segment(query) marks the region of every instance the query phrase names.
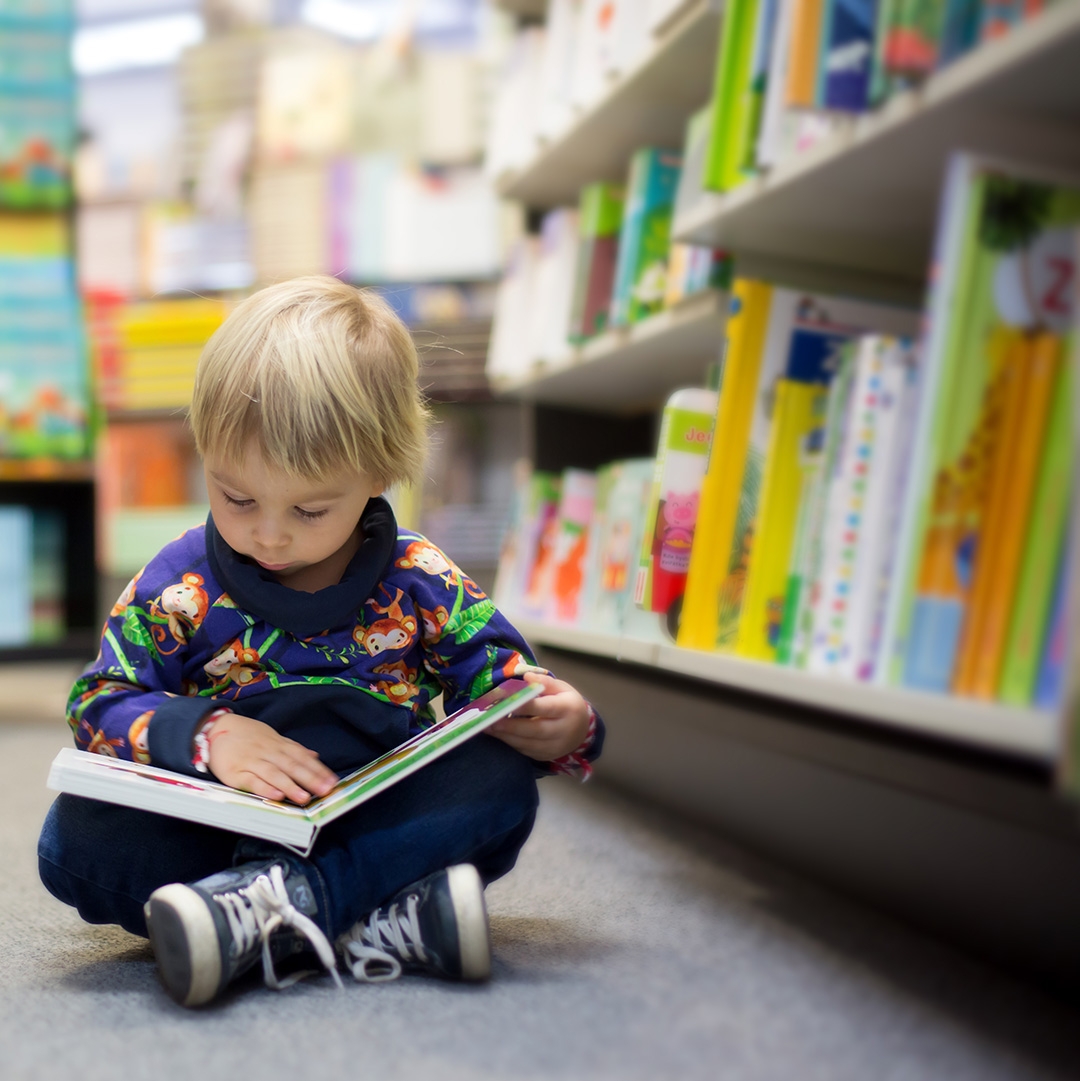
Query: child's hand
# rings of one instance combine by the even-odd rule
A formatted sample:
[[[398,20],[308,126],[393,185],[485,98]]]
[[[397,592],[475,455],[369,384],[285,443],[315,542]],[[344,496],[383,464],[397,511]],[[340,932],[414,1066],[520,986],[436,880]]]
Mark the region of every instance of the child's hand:
[[[264,722],[229,712],[221,716],[213,725],[208,734],[210,771],[224,784],[268,798],[306,804],[312,796],[324,796],[338,781],[337,775],[318,759],[317,753],[281,735]]]
[[[530,672],[523,677],[527,682],[542,684],[544,689],[541,695],[526,703],[513,713],[497,722],[488,729],[490,733],[525,755],[539,761],[553,761],[577,749],[583,742],[588,732],[590,717],[589,708],[585,700],[571,685],[545,674]]]

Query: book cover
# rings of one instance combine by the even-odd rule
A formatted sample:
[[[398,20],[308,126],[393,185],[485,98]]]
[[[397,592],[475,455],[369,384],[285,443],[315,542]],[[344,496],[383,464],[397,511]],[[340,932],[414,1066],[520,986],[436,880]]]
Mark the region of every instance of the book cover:
[[[616,267],[611,304],[610,321],[613,326],[625,326],[639,321],[661,309],[664,297],[674,201],[681,168],[681,157],[676,153],[655,148],[641,148],[632,158],[627,185],[625,210],[619,237]]]
[[[900,0],[894,5],[895,17],[887,29],[883,49],[883,64],[889,75],[918,79],[930,74],[938,64],[939,50],[944,29],[945,5],[939,0]]]
[[[812,109],[815,105],[820,55],[819,43],[821,42],[826,0],[795,0],[790,43],[791,47],[788,64],[787,89],[786,101],[789,107],[802,109]]]
[[[519,598],[517,605],[522,614],[534,618],[541,619],[545,616],[547,599],[550,588],[554,554],[554,544],[558,526],[558,512],[561,483],[561,475],[537,471],[531,477],[520,566],[522,575]]]
[[[751,54],[748,88],[745,97],[746,116],[743,129],[743,139],[737,164],[742,174],[752,175],[758,168],[757,151],[768,89],[771,78],[771,63],[781,0],[759,0],[757,10]]]
[[[716,648],[730,648],[734,646],[755,539],[762,477],[770,433],[775,380],[785,378],[803,383],[828,384],[839,367],[842,350],[849,339],[874,328],[900,333],[911,333],[915,324],[914,314],[888,306],[802,293],[776,288],[771,297],[767,331],[744,460],[733,533],[728,547],[722,540],[718,550],[732,553],[728,571],[721,585]]]
[[[1008,632],[1000,680],[997,690],[999,699],[1009,704],[1029,705],[1033,698],[1039,663],[1048,626],[1057,570],[1063,555],[1072,483],[1072,414],[1073,374],[1071,365],[1060,364],[1051,400],[1050,412],[1034,495],[1025,526],[1026,534],[1014,605]]]
[[[824,109],[847,112],[858,112],[867,109],[875,28],[876,0],[829,0],[822,36],[822,57],[819,67],[818,102]]]
[[[381,757],[342,778],[329,793],[302,806],[271,800],[215,782],[69,747],[63,748],[53,761],[46,783],[50,789],[198,822],[279,843],[307,857],[313,847],[320,828],[455,748],[542,692],[540,686],[511,678]]]
[[[875,467],[878,478],[868,494],[865,513],[867,525],[865,586],[861,591],[850,622],[852,667],[851,676],[861,680],[872,680],[877,673],[891,578],[895,561],[901,509],[908,478],[913,436],[921,398],[919,354],[917,345],[911,340],[897,338],[888,354],[883,387],[879,450],[880,458]]]
[[[829,386],[823,438],[819,449],[808,461],[796,525],[791,564],[785,593],[784,612],[777,652],[777,662],[799,668],[805,667],[812,637],[814,613],[820,588],[823,534],[830,480],[834,475],[847,428],[854,371],[854,349],[850,346],[842,351],[839,368]]]
[[[562,475],[558,517],[552,557],[551,591],[548,599],[547,618],[560,623],[576,623],[581,612],[580,603],[585,577],[585,560],[593,518],[597,489],[597,477],[595,472],[577,469],[566,469]]]
[[[624,193],[622,187],[604,182],[597,182],[584,187],[580,193],[578,222],[579,234],[569,328],[569,337],[572,342],[581,343],[607,329],[616,269],[619,240],[624,208]]]
[[[683,388],[669,397],[662,416],[653,482],[643,534],[634,595],[635,604],[644,609],[666,616],[673,635],[678,624],[699,509],[701,488],[707,465],[718,393],[702,388]]]
[[[726,325],[726,344],[713,440],[701,491],[700,511],[688,572],[677,644],[685,648],[711,650],[716,647],[720,591],[729,568],[731,538],[735,530],[740,491],[773,290],[767,283],[739,278],[734,283]]]
[[[938,59],[938,67],[944,67],[970,50],[978,42],[981,13],[981,0],[946,0]]]
[[[792,35],[795,12],[798,0],[778,0],[768,65],[768,75],[765,87],[765,95],[756,142],[755,163],[758,168],[765,169],[772,167],[780,158],[785,125],[790,122],[786,98]]]
[[[772,427],[761,487],[758,534],[746,578],[745,596],[738,623],[736,651],[741,656],[764,661],[775,661],[783,622],[786,591],[797,517],[808,470],[813,468],[823,436],[827,393],[824,385],[781,379],[776,386]]]
[[[916,443],[922,458],[912,484],[913,543],[906,556],[896,640],[907,644],[902,676],[907,685],[928,690],[947,690],[952,679],[967,604],[997,440],[995,429],[1006,401],[994,390],[1013,348],[1026,333],[1045,328],[1064,334],[1070,328],[1071,306],[1068,289],[1075,225],[1080,216],[1080,189],[1032,178],[1025,171],[961,156],[959,170],[966,175],[963,199],[957,208],[964,226],[953,271],[955,281],[941,283],[941,298],[949,297],[948,307],[932,308],[927,359],[929,421]],[[935,335],[939,320],[947,325]],[[930,304],[937,305],[937,287]]]
[[[31,585],[33,557],[33,514],[28,506],[0,506],[0,587],[3,591],[4,603],[0,608],[0,645],[9,646],[25,645],[31,640],[33,608]]]
[[[624,631],[626,613],[632,608],[637,565],[645,522],[645,509],[653,481],[655,460],[642,458],[615,462],[601,470],[598,481],[597,504],[598,509],[592,533],[594,556],[589,575],[588,602],[584,606],[583,619],[590,629],[611,633]]]
[[[953,690],[988,700],[996,696],[1009,622],[1012,611],[1026,528],[1030,515],[1038,467],[1045,439],[1051,392],[1056,382],[1061,343],[1057,335],[1042,333],[1027,341],[1021,408],[1014,439],[1003,440],[1003,445],[1012,441],[1013,450],[1000,469],[995,468],[982,533],[993,542],[986,546],[977,541],[971,605],[962,638],[960,666]]]
[[[755,37],[762,5],[768,0],[729,0],[723,13],[711,111],[711,128],[703,175],[704,188],[722,193],[735,187],[752,174],[744,167],[752,155],[760,109],[760,94],[755,94],[753,74]]]

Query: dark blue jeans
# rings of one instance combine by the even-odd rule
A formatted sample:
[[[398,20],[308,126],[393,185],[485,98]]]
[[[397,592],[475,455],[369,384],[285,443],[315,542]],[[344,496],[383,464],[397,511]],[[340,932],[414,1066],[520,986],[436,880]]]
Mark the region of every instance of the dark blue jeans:
[[[155,889],[170,882],[192,882],[251,858],[285,857],[306,874],[320,900],[317,922],[331,940],[404,887],[434,871],[463,861],[475,864],[485,884],[509,872],[533,826],[537,803],[535,763],[495,738],[481,734],[361,806],[322,828],[311,856],[305,860],[278,846],[183,820],[61,793],[50,809],[39,838],[39,871],[46,888],[89,922],[118,924],[135,935],[147,935],[142,906]]]

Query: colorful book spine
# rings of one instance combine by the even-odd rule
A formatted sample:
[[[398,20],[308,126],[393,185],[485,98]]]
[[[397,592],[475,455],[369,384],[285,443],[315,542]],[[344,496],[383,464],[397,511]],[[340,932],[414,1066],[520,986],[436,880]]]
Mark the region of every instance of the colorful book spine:
[[[1033,699],[1040,658],[1048,627],[1057,568],[1062,560],[1072,486],[1072,411],[1073,375],[1070,364],[1061,364],[1051,402],[1049,421],[1034,495],[1026,525],[1026,538],[1000,680],[997,690],[1000,700],[1015,705],[1029,705]]]
[[[953,339],[943,358],[947,380],[938,399],[938,436],[931,472],[921,480],[930,496],[919,555],[905,683],[925,690],[947,690],[956,671],[960,637],[971,595],[972,575],[979,558],[995,458],[1013,400],[997,384],[1014,365],[1021,338],[1040,327],[1070,326],[1071,310],[1063,277],[1063,257],[1072,266],[1071,242],[1080,211],[1078,191],[1012,175],[999,166],[987,166],[974,185],[982,190],[977,217],[968,238],[969,255],[960,273],[962,297],[951,316]]]
[[[758,535],[746,579],[745,597],[739,618],[736,651],[740,656],[763,661],[776,661],[783,622],[786,589],[799,505],[809,469],[822,438],[827,394],[822,385],[782,379],[776,384],[772,430],[763,478],[758,521]]]
[[[701,490],[708,460],[713,423],[717,407],[717,392],[702,388],[684,388],[671,395],[663,411],[653,486],[643,537],[634,598],[639,607],[669,617],[669,627],[677,627],[699,512]]]
[[[938,58],[938,67],[944,67],[969,51],[979,41],[979,30],[981,15],[981,0],[947,0],[943,20],[941,40]]]
[[[918,348],[910,341],[901,339],[895,343],[896,352],[886,370],[884,416],[882,422],[882,459],[878,464],[878,481],[869,492],[866,508],[868,526],[866,586],[862,624],[858,607],[852,622],[853,677],[866,681],[876,678],[881,658],[881,648],[891,579],[895,562],[901,515],[908,478],[912,443],[921,397]]]
[[[718,636],[718,614],[722,586],[730,568],[732,536],[735,532],[739,498],[768,323],[772,287],[764,283],[740,278],[734,284],[726,326],[726,346],[713,442],[702,487],[698,525],[692,550],[677,644],[689,649],[714,650]]]
[[[976,562],[976,577],[990,581],[977,611],[973,606],[955,691],[990,700],[996,696],[1021,560],[1023,544],[1045,437],[1052,390],[1056,384],[1061,342],[1055,334],[1041,333],[1027,343],[1022,412],[1016,431],[1015,449],[1005,470],[995,477],[995,489],[990,493],[986,529],[995,536],[989,563]]]
[[[796,5],[793,15],[787,82],[786,104],[792,108],[810,109],[815,106],[820,54],[819,46],[826,4],[826,0],[795,0]]]
[[[863,111],[867,108],[873,54],[876,0],[829,0],[822,38],[822,54],[816,98],[821,107],[830,110],[849,112]]]
[[[525,528],[520,560],[520,587],[518,609],[525,616],[543,619],[546,609],[546,601],[550,588],[550,577],[553,564],[554,544],[558,526],[558,513],[561,477],[556,474],[539,472],[532,475],[525,520]]]
[[[883,51],[883,60],[889,75],[918,79],[930,74],[937,66],[946,6],[939,0],[901,0],[894,7],[896,17],[888,29]]]
[[[571,342],[580,343],[601,333],[607,328],[615,276],[619,239],[624,207],[623,187],[599,181],[583,188],[580,197],[579,229],[580,233],[569,332]]]
[[[913,640],[912,625],[916,591],[929,520],[932,489],[930,479],[943,442],[954,375],[945,359],[960,350],[966,329],[964,321],[985,185],[980,160],[972,156],[958,153],[949,161],[938,218],[920,363],[922,401],[913,441],[909,478],[906,488],[876,680],[884,684],[903,683],[909,644]]]
[[[748,176],[756,172],[758,138],[761,128],[770,74],[773,41],[776,33],[780,0],[759,0],[751,56],[749,83],[745,106],[747,111],[738,165],[740,172]]]
[[[820,592],[820,577],[823,558],[822,545],[830,478],[834,475],[848,422],[854,369],[854,349],[845,349],[840,365],[829,387],[823,444],[817,462],[810,465],[801,502],[794,549],[785,598],[784,617],[777,653],[777,662],[799,668],[806,666],[812,637],[814,616]]]
[[[670,243],[670,231],[675,195],[679,179],[681,160],[679,154],[654,148],[642,148],[632,158],[627,189],[625,213],[620,231],[610,317],[612,326],[624,326],[636,322],[661,309],[666,285],[666,274]]]
[[[753,80],[754,47],[760,7],[767,0],[730,0],[723,14],[711,118],[712,127],[703,175],[704,186],[708,189],[723,192],[733,189],[750,175],[744,164],[752,154],[756,128],[755,123],[760,114],[760,104],[756,104]]]

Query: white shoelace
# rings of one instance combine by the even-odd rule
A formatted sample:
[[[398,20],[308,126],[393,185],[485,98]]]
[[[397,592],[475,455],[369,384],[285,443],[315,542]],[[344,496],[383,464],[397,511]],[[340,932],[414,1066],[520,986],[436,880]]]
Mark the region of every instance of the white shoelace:
[[[270,940],[272,933],[282,927],[290,927],[307,939],[326,968],[332,975],[338,987],[342,987],[333,950],[325,935],[312,920],[293,905],[286,890],[282,868],[275,864],[268,875],[259,875],[251,885],[234,891],[214,895],[214,899],[224,911],[233,937],[234,947],[241,956],[261,939],[264,980],[267,986],[276,990],[283,989],[310,975],[309,971],[296,972],[281,980],[277,978],[271,955]]]
[[[400,960],[425,962],[427,958],[420,931],[417,910],[417,895],[408,895],[404,912],[400,912],[397,903],[391,905],[385,916],[380,918],[381,909],[374,911],[366,922],[359,921],[338,939],[338,947],[348,955],[345,961],[355,979],[360,982],[381,982],[396,979],[403,972]],[[388,950],[396,950],[397,958]]]

